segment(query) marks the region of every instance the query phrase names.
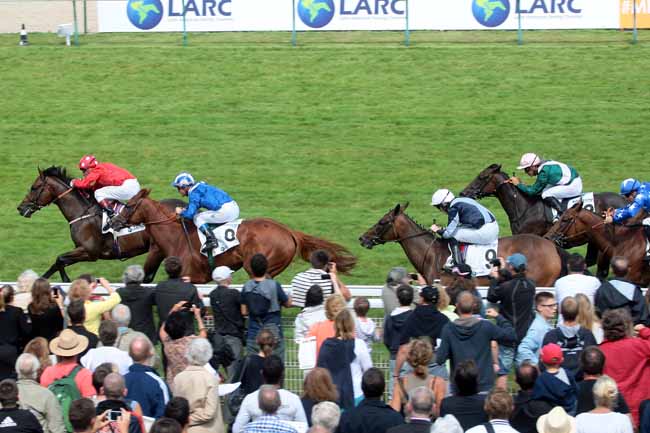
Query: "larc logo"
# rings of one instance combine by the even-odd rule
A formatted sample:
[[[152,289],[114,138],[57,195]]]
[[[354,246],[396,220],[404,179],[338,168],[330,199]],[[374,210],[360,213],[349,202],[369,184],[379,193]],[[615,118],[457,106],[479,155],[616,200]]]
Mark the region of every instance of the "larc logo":
[[[334,17],[338,7],[338,16],[342,19],[357,19],[361,20],[373,17],[398,18],[402,19],[405,13],[405,8],[406,0],[298,0],[297,8],[298,14],[303,23],[309,27],[314,28],[321,28],[329,24]]]
[[[127,15],[131,23],[136,27],[142,30],[150,30],[159,24],[163,16],[163,8],[160,0],[129,0],[127,3]]]
[[[505,22],[508,17],[510,10],[510,4],[509,0],[473,0],[472,5],[472,11],[475,18],[481,25],[492,28],[497,27]]]
[[[327,25],[331,21],[334,16],[335,11],[334,0],[299,0],[297,8],[298,8],[298,14],[304,24],[312,28],[321,28]]]

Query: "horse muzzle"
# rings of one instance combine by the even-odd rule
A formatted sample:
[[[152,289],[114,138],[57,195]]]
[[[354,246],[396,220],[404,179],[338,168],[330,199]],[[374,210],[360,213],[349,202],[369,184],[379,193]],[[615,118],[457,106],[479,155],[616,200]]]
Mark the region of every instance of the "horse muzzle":
[[[35,213],[37,209],[32,205],[28,203],[23,203],[17,207],[17,210],[22,217],[29,218]]]
[[[378,239],[369,237],[364,235],[359,238],[360,243],[364,248],[368,249],[372,249],[373,247],[382,243]]]

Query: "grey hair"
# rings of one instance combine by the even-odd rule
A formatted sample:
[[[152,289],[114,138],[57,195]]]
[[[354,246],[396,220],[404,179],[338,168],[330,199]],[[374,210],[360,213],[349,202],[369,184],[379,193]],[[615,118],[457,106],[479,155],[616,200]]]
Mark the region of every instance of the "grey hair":
[[[455,416],[449,414],[442,417],[437,418],[430,431],[430,433],[465,433],[462,427],[458,421]]]
[[[332,432],[336,430],[339,424],[341,413],[339,406],[332,402],[324,401],[315,405],[312,410],[312,425],[315,426],[319,425]]]
[[[39,278],[39,275],[35,271],[31,269],[27,269],[18,276],[17,281],[17,292],[21,293],[26,292],[31,292],[32,287],[35,280]]]
[[[260,409],[264,413],[271,415],[276,414],[281,405],[281,401],[280,398],[279,393],[275,386],[269,385],[263,385],[259,388],[258,397],[258,404]]]
[[[605,374],[597,379],[593,387],[593,396],[596,407],[605,407],[611,409],[613,409],[616,405],[619,393],[616,382],[610,377]]]
[[[413,413],[420,414],[430,414],[432,410],[434,402],[434,396],[430,389],[424,386],[422,386],[412,389],[409,393],[409,402],[411,406]]]
[[[112,320],[120,327],[126,327],[130,324],[131,318],[131,313],[130,309],[127,305],[121,304],[116,305],[111,312]]]
[[[123,274],[123,280],[124,284],[135,283],[142,283],[145,277],[145,273],[142,266],[138,265],[129,265],[125,270]]]
[[[40,368],[40,362],[37,357],[32,354],[28,353],[23,353],[18,357],[16,361],[15,368],[18,378],[19,379],[29,379],[36,380],[38,376],[38,372]]]
[[[190,344],[188,346],[185,356],[190,365],[197,366],[203,366],[209,362],[213,355],[213,350],[212,346],[207,339],[203,338],[196,338],[191,340]]]

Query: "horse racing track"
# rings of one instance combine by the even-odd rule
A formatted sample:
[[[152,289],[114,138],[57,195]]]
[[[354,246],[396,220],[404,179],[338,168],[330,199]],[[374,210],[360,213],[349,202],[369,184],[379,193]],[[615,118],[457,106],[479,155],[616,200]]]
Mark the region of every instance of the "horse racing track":
[[[61,165],[77,177],[76,162],[87,152],[130,169],[157,200],[176,196],[169,183],[183,169],[226,190],[238,201],[244,218],[270,217],[301,231],[344,245],[360,260],[346,283],[381,284],[391,266],[408,264],[399,245],[385,245],[366,252],[356,239],[395,204],[410,201],[409,214],[426,226],[435,218],[444,225],[447,220],[429,206],[432,191],[441,186],[459,192],[489,164],[498,163],[510,175],[522,153],[530,151],[576,166],[588,191],[616,191],[620,180],[632,176],[647,180],[645,151],[650,130],[648,123],[650,47],[643,42],[632,47],[617,31],[594,32],[531,32],[531,42],[519,47],[501,33],[415,32],[411,48],[402,47],[390,34],[347,33],[309,34],[296,49],[286,43],[287,34],[207,34],[196,37],[197,43],[184,48],[163,33],[131,38],[107,34],[84,36],[80,47],[65,49],[53,35],[31,35],[32,47],[17,47],[17,35],[0,35],[0,137],[2,178],[0,201],[0,278],[11,281],[27,267],[44,273],[58,255],[73,248],[68,225],[54,204],[25,219],[15,210],[42,167]],[[97,261],[69,267],[71,277],[87,271],[118,281],[126,264],[144,262],[144,255],[128,261]],[[496,199],[483,200],[499,219],[502,235],[510,234],[507,219]],[[298,260],[277,278],[285,284],[308,264]],[[247,279],[240,271],[237,282]]]

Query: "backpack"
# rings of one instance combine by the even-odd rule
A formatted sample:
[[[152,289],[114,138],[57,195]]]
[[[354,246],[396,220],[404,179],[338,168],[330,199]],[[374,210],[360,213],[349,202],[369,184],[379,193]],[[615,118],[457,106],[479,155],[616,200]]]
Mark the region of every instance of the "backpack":
[[[271,306],[271,301],[261,293],[258,282],[253,288],[252,290],[242,294],[243,299],[245,304],[247,305],[250,316],[256,317],[257,319],[263,318],[268,314]]]
[[[226,339],[220,333],[212,331],[209,335],[209,341],[211,342],[213,349],[213,357],[209,362],[215,370],[219,370],[219,366],[223,366],[225,368],[229,367],[236,357],[231,348],[227,343]]]
[[[70,407],[72,402],[81,398],[81,394],[76,384],[75,380],[76,376],[82,367],[78,365],[71,371],[69,375],[55,381],[47,387],[54,394],[62,409],[63,417],[65,425],[67,431],[71,433],[73,430],[69,420],[69,415]]]

